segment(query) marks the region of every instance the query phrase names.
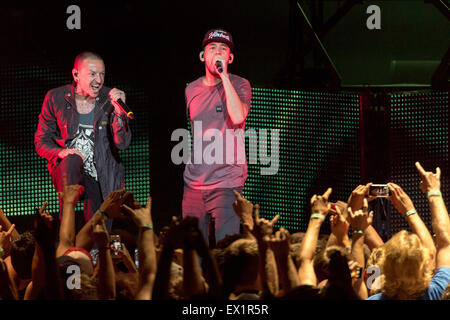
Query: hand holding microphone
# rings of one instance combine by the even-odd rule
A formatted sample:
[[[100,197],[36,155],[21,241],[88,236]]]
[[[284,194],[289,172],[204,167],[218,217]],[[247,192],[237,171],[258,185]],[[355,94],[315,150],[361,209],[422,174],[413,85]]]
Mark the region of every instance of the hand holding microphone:
[[[224,72],[225,68],[226,68],[225,61],[221,56],[218,56],[218,58],[215,62],[215,64],[217,71],[219,74]]]
[[[110,89],[109,96],[117,114],[126,114],[126,116],[130,119],[134,119],[134,114],[126,104],[125,101],[125,93],[117,88]]]
[[[221,73],[223,72],[223,65],[221,61],[219,60],[217,60],[215,64],[216,67],[218,72]]]

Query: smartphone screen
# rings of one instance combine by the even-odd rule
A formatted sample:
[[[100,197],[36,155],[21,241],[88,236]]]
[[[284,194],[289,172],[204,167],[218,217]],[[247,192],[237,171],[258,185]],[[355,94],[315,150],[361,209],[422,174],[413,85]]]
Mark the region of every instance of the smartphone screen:
[[[111,235],[110,240],[110,245],[112,257],[119,257],[119,250],[120,252],[122,250],[122,246],[120,236],[118,235]]]
[[[389,187],[385,184],[372,184],[370,187],[369,191],[369,195],[371,196],[382,197],[386,197],[390,196],[390,192]]]

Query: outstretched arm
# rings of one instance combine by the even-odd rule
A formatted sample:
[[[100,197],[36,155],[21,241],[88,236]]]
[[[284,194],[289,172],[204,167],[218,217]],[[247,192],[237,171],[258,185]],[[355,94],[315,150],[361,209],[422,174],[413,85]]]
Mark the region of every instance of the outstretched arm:
[[[299,285],[308,285],[317,286],[317,279],[314,271],[313,260],[319,234],[320,228],[330,209],[330,204],[328,203],[328,199],[333,189],[329,188],[322,196],[313,195],[310,202],[311,204],[311,215],[309,225],[303,240],[299,249],[298,262],[299,268],[298,272],[299,276]]]
[[[233,208],[235,212],[239,217],[241,221],[242,225],[248,226],[242,228],[244,235],[248,238],[253,238],[253,237],[250,231],[254,228],[254,223],[252,215],[253,213],[253,204],[248,200],[244,198],[235,190],[233,190],[237,200],[233,204]]]
[[[280,216],[276,215],[271,221],[259,217],[259,204],[255,204],[254,209],[255,218],[252,233],[256,239],[258,245],[259,255],[259,270],[261,282],[262,294],[262,298],[278,295],[279,285],[278,275],[275,256],[267,241],[264,241],[265,237],[270,237],[273,232],[273,227],[278,220]],[[248,224],[243,225],[250,230]]]
[[[273,252],[275,256],[277,264],[278,274],[283,292],[286,293],[290,291],[299,285],[299,281],[297,271],[290,253],[290,235],[288,231],[284,228],[280,228],[273,236],[269,237],[265,237],[265,241],[267,241]]]
[[[98,295],[100,299],[107,300],[111,300],[115,299],[116,294],[115,285],[115,272],[110,250],[110,240],[108,232],[105,225],[104,220],[100,220],[99,223],[94,226],[93,233],[94,239],[99,251],[98,256]]]
[[[139,269],[139,288],[137,293],[135,299],[140,300],[150,300],[152,297],[153,288],[155,280],[157,264],[156,263],[156,254],[154,242],[154,235],[152,218],[151,213],[151,207],[152,201],[151,197],[148,197],[146,206],[143,209],[142,207],[133,209],[123,204],[124,209],[128,212],[133,220],[139,228],[138,245]]]
[[[432,237],[426,226],[420,217],[415,208],[411,200],[401,187],[393,183],[388,183],[388,186],[391,192],[391,196],[388,198],[401,215],[405,217],[413,233],[415,233],[420,239],[423,245],[429,250],[431,261],[435,261],[436,249]]]
[[[3,300],[18,300],[18,296],[17,289],[14,282],[11,280],[8,274],[8,270],[6,264],[2,258],[0,258],[0,299]]]
[[[373,210],[368,214],[368,204],[367,199],[364,199],[363,204],[363,208],[355,212],[352,211],[351,207],[348,208],[348,213],[350,218],[351,224],[353,230],[352,241],[352,256],[354,260],[360,267],[364,268],[365,264],[364,255],[364,236],[368,228],[371,224],[373,220]],[[364,278],[362,277],[353,282],[353,287],[355,291],[360,297],[362,299],[366,299],[368,296],[367,288],[364,282]]]
[[[360,185],[353,190],[350,196],[348,201],[348,205],[352,210],[354,212],[361,209],[363,205],[363,200],[367,197],[368,202],[377,198],[369,195],[369,190],[372,183],[368,183],[365,185]],[[367,230],[364,238],[365,244],[367,244],[370,249],[373,249],[382,246],[384,243],[379,235],[372,225],[370,225]],[[345,211],[340,210],[347,218],[347,208]]]
[[[92,234],[93,226],[99,223],[103,219],[111,218],[116,219],[121,219],[125,218],[121,210],[121,205],[128,199],[126,198],[132,194],[128,191],[124,190],[117,190],[111,192],[101,205],[100,207],[87,223],[86,223],[78,233],[76,237],[76,246],[82,248],[86,249],[88,252],[92,249],[94,242]]]
[[[427,196],[431,213],[433,230],[436,236],[437,247],[436,256],[436,268],[446,267],[450,267],[450,224],[448,212],[442,197],[440,180],[441,172],[439,166],[436,170],[436,173],[430,172],[426,172],[420,164],[419,162],[416,162],[416,166],[421,176],[420,188]]]
[[[2,228],[2,230],[8,230],[10,229],[12,225],[11,223],[4,213],[0,207],[0,225]],[[19,237],[19,233],[14,227],[10,236],[11,238],[11,243]]]
[[[46,204],[44,204],[35,218],[35,250],[32,265],[32,282],[26,292],[24,299],[29,300],[37,299],[40,297],[51,300],[56,300],[63,299],[63,291],[62,282],[56,259],[56,250],[55,245],[57,233],[56,222],[54,218],[48,213],[44,213]]]
[[[63,204],[62,216],[60,228],[59,233],[59,243],[56,252],[56,256],[59,257],[63,255],[66,250],[74,246],[75,246],[75,213],[74,208],[77,202],[79,195],[84,188],[80,185],[67,185],[67,176],[63,174],[63,191],[59,195],[62,200]]]

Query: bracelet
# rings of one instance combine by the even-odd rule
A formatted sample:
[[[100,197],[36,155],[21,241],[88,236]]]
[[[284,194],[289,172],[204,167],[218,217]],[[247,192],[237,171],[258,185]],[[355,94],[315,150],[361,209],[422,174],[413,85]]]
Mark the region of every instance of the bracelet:
[[[4,249],[0,247],[0,258],[4,258],[3,257],[5,250]]]
[[[97,211],[100,215],[102,218],[108,218],[107,214],[99,209]]]
[[[310,219],[318,219],[323,220],[323,215],[318,213],[313,213],[312,215],[311,213]]]
[[[427,193],[427,197],[434,196],[442,196],[442,195],[441,191],[430,191]]]
[[[416,214],[417,212],[417,210],[416,209],[412,209],[408,211],[405,213],[406,218],[407,217],[408,217],[413,214]]]
[[[354,231],[353,229],[353,234],[357,233],[358,234],[364,234],[364,230],[360,229],[355,229]]]
[[[152,225],[148,223],[145,223],[139,227],[142,228],[153,229],[153,226]]]

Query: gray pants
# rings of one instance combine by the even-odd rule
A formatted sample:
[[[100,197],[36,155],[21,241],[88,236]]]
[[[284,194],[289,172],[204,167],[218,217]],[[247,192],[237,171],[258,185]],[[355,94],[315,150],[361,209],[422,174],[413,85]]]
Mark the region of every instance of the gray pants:
[[[232,190],[238,191],[242,196],[242,191],[243,187],[239,187],[230,189],[196,190],[185,186],[183,196],[182,209],[183,217],[190,216],[198,217],[199,223],[199,228],[208,243],[210,235],[209,229],[212,218],[215,218],[215,241],[217,242],[221,240],[227,235],[231,235],[239,232],[240,224],[240,220],[234,211],[232,205],[236,198]]]

